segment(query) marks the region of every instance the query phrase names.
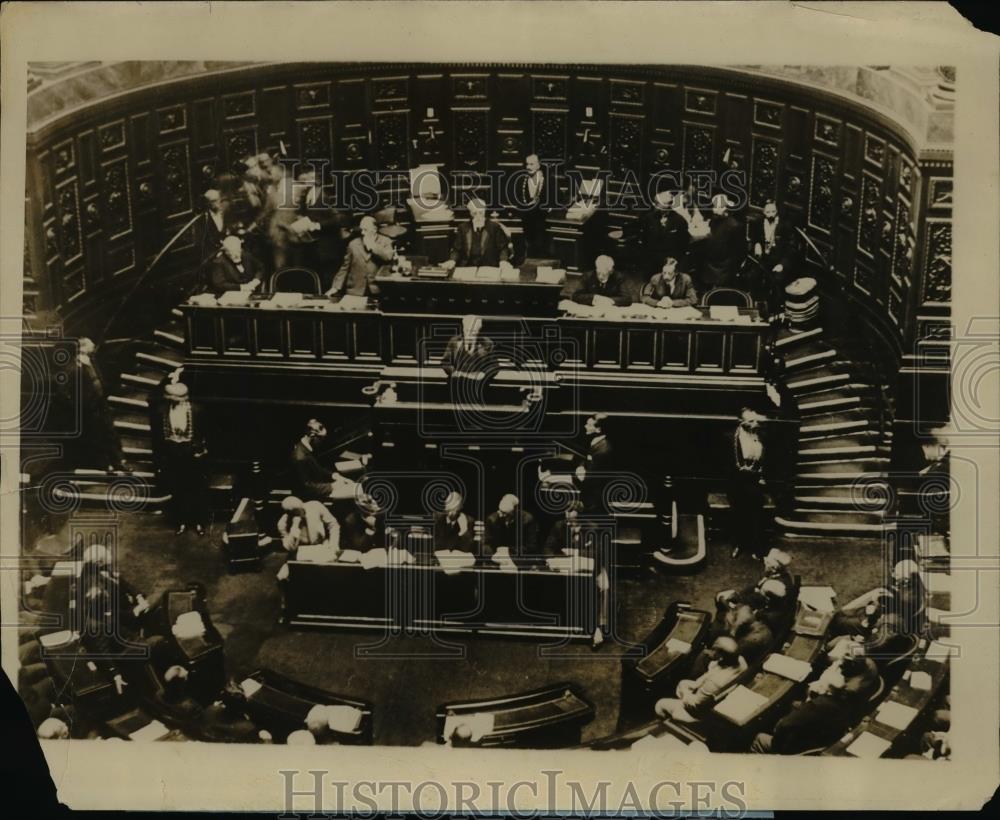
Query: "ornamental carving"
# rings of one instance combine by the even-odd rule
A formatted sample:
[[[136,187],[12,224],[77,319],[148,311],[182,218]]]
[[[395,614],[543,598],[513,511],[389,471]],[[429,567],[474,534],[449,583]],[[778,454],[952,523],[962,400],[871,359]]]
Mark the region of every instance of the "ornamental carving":
[[[101,126],[98,130],[98,136],[102,152],[108,152],[123,147],[126,140],[125,135],[124,122],[120,121],[109,125]]]
[[[860,214],[857,246],[871,256],[876,252],[879,240],[880,221],[879,210],[879,182],[875,179],[866,175],[862,179]]]
[[[183,105],[179,105],[168,108],[160,109],[157,113],[157,117],[159,133],[167,133],[181,129],[186,127],[186,110]]]
[[[630,105],[642,105],[643,101],[643,84],[638,84],[612,81],[611,86],[611,99],[612,103],[618,103]]]
[[[126,161],[123,159],[105,167],[103,187],[105,198],[105,226],[112,237],[118,236],[131,230],[131,213],[129,197],[129,182]]]
[[[454,113],[454,127],[456,134],[454,145],[456,166],[466,169],[486,170],[488,141],[487,134],[488,123],[487,112],[482,110],[458,111]]]
[[[854,282],[855,286],[866,294],[871,295],[872,289],[873,274],[869,269],[862,265],[856,265],[854,269]]]
[[[564,100],[567,96],[567,81],[563,78],[540,78],[536,77],[533,81],[533,90],[535,98],[546,99],[553,99]]]
[[[673,146],[660,144],[655,144],[652,146],[651,163],[656,170],[668,169],[672,167],[673,159]]]
[[[332,154],[332,142],[330,122],[329,117],[301,122],[299,126],[299,141],[303,159],[308,160],[329,159]]]
[[[952,228],[950,222],[929,222],[927,228],[927,256],[924,295],[924,301],[945,303],[950,302],[952,267],[951,263],[952,241]]]
[[[397,112],[390,114],[384,114],[376,117],[376,157],[378,168],[382,170],[397,170],[407,165],[407,154],[408,125],[406,112]]]
[[[54,148],[53,153],[53,158],[54,168],[56,175],[60,175],[72,169],[75,163],[74,149],[72,141],[68,141]]]
[[[754,124],[777,128],[781,126],[782,108],[780,105],[761,101],[755,101],[754,106]]]
[[[161,148],[161,152],[164,180],[163,190],[167,213],[172,216],[179,214],[186,213],[191,210],[191,192],[188,148],[186,142]]]
[[[836,174],[836,164],[832,159],[814,154],[812,165],[812,171],[811,192],[809,206],[809,224],[828,232],[832,226],[834,202],[834,189]]]
[[[566,129],[566,115],[561,112],[534,112],[534,141],[533,150],[544,160],[565,159]]]
[[[714,139],[714,133],[712,129],[693,126],[684,126],[684,170],[688,171],[707,170],[713,170],[712,158]]]
[[[373,96],[376,101],[380,101],[398,99],[405,99],[408,93],[407,84],[407,79],[403,77],[373,80]]]
[[[325,83],[318,84],[299,87],[296,92],[296,100],[299,108],[306,108],[326,106],[329,102],[329,84]]]
[[[753,145],[751,179],[751,203],[761,208],[767,200],[776,198],[777,184],[778,149],[775,143],[762,140],[755,140]]]
[[[255,103],[254,92],[245,92],[247,93],[233,95],[223,98],[223,109],[225,118],[230,119],[251,116],[255,113]]]
[[[230,132],[225,139],[227,159],[227,165],[231,167],[237,162],[247,159],[257,153],[256,132],[252,131]]]
[[[911,274],[915,243],[910,222],[910,207],[900,200],[897,207],[895,240],[893,246],[892,275],[898,282],[909,284]]]
[[[881,167],[884,163],[886,158],[886,150],[885,143],[880,139],[869,134],[866,136],[864,156],[866,160],[874,165]]]
[[[642,120],[618,117],[612,117],[610,146],[611,156],[611,169],[614,174],[624,176],[630,171],[638,173],[641,163],[641,148]]]
[[[908,195],[912,194],[913,172],[913,168],[907,162],[902,161],[900,165],[899,174],[899,188]]]
[[[57,193],[59,234],[61,241],[61,253],[64,260],[70,260],[82,253],[82,239],[79,210],[79,198],[77,182],[74,180],[59,189]]]
[[[685,109],[689,112],[705,114],[714,114],[716,110],[716,96],[714,92],[688,89],[685,94]]]
[[[453,77],[453,94],[456,99],[480,99],[486,97],[487,85],[487,77]]]
[[[836,146],[839,144],[840,128],[840,124],[835,121],[826,119],[817,115],[815,123],[815,130],[814,135],[816,140],[820,141],[832,146]]]

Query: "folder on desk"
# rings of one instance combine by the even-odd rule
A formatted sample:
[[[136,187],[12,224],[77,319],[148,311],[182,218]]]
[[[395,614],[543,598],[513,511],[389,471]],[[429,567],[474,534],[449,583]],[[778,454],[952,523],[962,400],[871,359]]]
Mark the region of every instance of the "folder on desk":
[[[39,642],[42,647],[49,649],[65,646],[74,640],[74,633],[68,630],[44,634],[39,637]]]
[[[260,690],[264,687],[260,682],[253,678],[247,678],[242,681],[239,686],[245,697],[249,699]]]
[[[710,318],[714,320],[729,321],[735,321],[739,316],[739,307],[728,305],[713,305],[709,307]]]
[[[715,711],[738,725],[744,725],[767,701],[766,697],[742,685],[737,685],[729,694],[715,706]]]
[[[477,272],[477,268],[475,267],[463,266],[454,268],[453,277],[456,281],[471,281],[475,280]]]
[[[496,282],[501,280],[501,271],[499,267],[487,266],[480,266],[476,271],[475,278],[478,280],[492,281]]]
[[[796,682],[800,682],[806,679],[812,671],[812,666],[807,662],[778,653],[773,653],[768,656],[763,665],[764,670]]]
[[[303,300],[303,295],[300,293],[278,292],[273,294],[270,301],[275,307],[282,308],[290,308],[299,305]]]
[[[853,756],[861,758],[880,758],[890,747],[892,743],[869,732],[862,732],[846,749],[847,753]]]
[[[521,273],[520,269],[511,267],[512,268],[504,268],[500,270],[500,280],[504,282],[519,282]]]
[[[878,722],[901,731],[906,730],[918,714],[917,709],[895,701],[886,701],[879,707],[875,715]]]
[[[549,284],[559,284],[563,282],[565,278],[565,270],[561,269],[556,269],[546,266],[541,266],[536,269],[536,281],[540,283]]]
[[[132,741],[143,742],[152,742],[160,740],[167,736],[170,730],[158,720],[153,720],[148,724],[133,732],[128,736]]]
[[[236,290],[228,291],[221,294],[218,299],[218,304],[224,306],[240,306],[249,304],[250,293],[246,291]]]

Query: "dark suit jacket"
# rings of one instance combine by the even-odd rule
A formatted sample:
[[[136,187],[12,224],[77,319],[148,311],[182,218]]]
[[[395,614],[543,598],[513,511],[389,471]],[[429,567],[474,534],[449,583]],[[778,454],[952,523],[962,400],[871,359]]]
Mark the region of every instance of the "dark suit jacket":
[[[856,713],[849,706],[844,699],[836,695],[817,695],[797,706],[776,724],[773,735],[771,751],[776,754],[790,755],[829,745],[837,741],[849,727]]]
[[[672,282],[668,283],[665,276],[661,273],[654,274],[649,283],[643,288],[643,303],[652,306],[657,306],[660,299],[667,296],[672,299],[674,307],[687,306],[695,306],[698,302],[698,297],[691,278],[687,273],[677,272]]]
[[[768,272],[777,264],[781,264],[785,272],[797,262],[800,249],[798,236],[794,229],[794,224],[786,217],[779,214],[775,230],[774,245],[770,252],[764,251],[760,261]],[[765,245],[764,226],[764,217],[752,221],[749,226],[749,242],[752,253],[757,243],[761,244],[762,252]]]
[[[713,216],[709,222],[710,232],[704,241],[705,245],[705,264],[704,281],[709,284],[718,284],[728,281],[738,270],[743,260],[746,251],[745,236],[745,229],[742,223],[730,214],[725,216]]]
[[[751,665],[760,660],[768,653],[774,643],[774,636],[770,628],[760,620],[755,619],[739,625],[732,633],[732,637],[736,640],[740,654]]]
[[[481,266],[494,267],[509,259],[510,253],[509,245],[510,241],[505,231],[497,222],[487,219],[481,231],[477,232],[473,230],[471,221],[457,226],[449,258],[459,266]]]
[[[341,548],[365,551],[376,548],[386,547],[386,533],[384,516],[376,515],[372,535],[367,532],[368,526],[363,516],[356,511],[352,511],[345,518],[341,527]]]
[[[332,490],[331,471],[323,468],[315,454],[306,448],[300,439],[294,446],[290,458],[290,463],[294,485],[293,490],[304,500],[321,500],[329,498]]]
[[[474,519],[465,512],[468,525],[465,534],[459,534],[457,522],[448,521],[447,513],[441,512],[434,515],[433,541],[433,550],[458,550],[472,553],[474,545]]]
[[[332,288],[334,292],[343,292],[350,295],[364,295],[371,291],[378,292],[373,286],[373,281],[377,273],[393,259],[393,248],[391,240],[384,236],[376,235],[374,252],[369,252],[364,246],[362,238],[358,237],[350,242],[339,271],[334,278]]]
[[[687,224],[681,216],[672,210],[664,211],[655,209],[645,214],[642,226],[644,251],[647,262],[653,271],[662,267],[664,259],[668,256],[673,256],[680,262],[684,261],[690,239]]]
[[[512,558],[537,554],[537,528],[533,515],[519,508],[514,514],[504,519],[497,510],[486,517],[484,524],[484,557],[491,557],[499,547],[508,547]]]
[[[575,533],[571,531],[565,518],[556,521],[552,526],[544,546],[544,553],[545,557],[562,556],[564,548],[577,548],[581,557],[597,558],[597,547],[601,542],[602,533],[599,529],[584,523],[580,525],[579,530]]]
[[[451,338],[447,344],[442,358],[441,367],[450,375],[456,371],[465,373],[485,371],[491,363],[494,345],[491,339],[480,334],[477,338],[472,353],[466,351],[463,336],[459,334]]]
[[[624,306],[632,303],[632,299],[625,293],[624,278],[619,272],[613,270],[605,283],[601,284],[598,279],[596,271],[589,271],[583,275],[580,286],[573,294],[573,300],[581,304],[593,305],[593,296],[600,295],[612,298],[616,305]]]
[[[221,253],[212,261],[208,273],[208,287],[217,297],[225,292],[239,290],[240,286],[256,278],[263,280],[264,272],[261,263],[253,256],[244,250],[242,257],[242,273],[225,254]]]

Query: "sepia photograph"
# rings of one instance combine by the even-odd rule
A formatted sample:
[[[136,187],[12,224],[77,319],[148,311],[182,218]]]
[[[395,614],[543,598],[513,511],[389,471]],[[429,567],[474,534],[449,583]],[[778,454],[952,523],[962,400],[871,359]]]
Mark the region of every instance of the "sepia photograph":
[[[799,802],[819,775],[812,808],[874,807],[880,781],[903,801],[936,782],[942,807],[979,807],[996,787],[997,406],[1000,366],[997,291],[997,43],[965,25],[973,49],[942,26],[923,58],[919,31],[895,53],[809,51],[694,49],[591,48],[607,11],[646,44],[666,35],[642,30],[642,15],[685,14],[675,3],[290,3],[306,41],[268,39],[260,3],[162,10],[163,43],[119,53],[113,11],[125,26],[153,25],[155,9],[94,8],[109,27],[83,30],[84,49],[19,46],[4,62],[3,415],[3,666],[48,761],[60,800],[74,808],[494,811],[554,809],[581,814],[771,808],[792,771]],[[4,45],[51,16],[30,2],[4,16]],[[569,33],[544,49],[516,28],[560,14]],[[243,765],[254,786],[205,796],[220,771]],[[227,31],[266,50],[204,46]],[[710,9],[690,23],[711,44]],[[808,18],[812,38],[844,25]],[[983,105],[986,131],[959,120]],[[791,11],[785,3],[753,3],[764,14]],[[119,784],[98,789],[103,765]],[[448,38],[486,40],[467,51]]]

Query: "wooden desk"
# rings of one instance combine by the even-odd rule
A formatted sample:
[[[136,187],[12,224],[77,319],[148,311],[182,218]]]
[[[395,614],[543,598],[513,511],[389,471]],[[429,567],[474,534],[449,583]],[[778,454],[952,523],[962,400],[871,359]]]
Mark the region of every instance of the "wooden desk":
[[[504,281],[484,279],[467,280],[422,278],[417,270],[412,277],[393,274],[379,274],[375,281],[380,291],[379,299],[382,310],[388,313],[437,313],[453,315],[526,316],[543,316],[556,317],[563,284],[550,284],[537,281],[535,269],[519,270],[517,281]]]
[[[285,621],[294,626],[401,631],[454,632],[568,639],[589,639],[595,627],[596,591],[593,573],[522,569],[512,573],[489,567],[473,567],[449,575],[439,566],[402,565],[367,569],[356,563],[317,563],[289,561],[285,592]]]

